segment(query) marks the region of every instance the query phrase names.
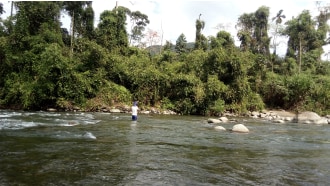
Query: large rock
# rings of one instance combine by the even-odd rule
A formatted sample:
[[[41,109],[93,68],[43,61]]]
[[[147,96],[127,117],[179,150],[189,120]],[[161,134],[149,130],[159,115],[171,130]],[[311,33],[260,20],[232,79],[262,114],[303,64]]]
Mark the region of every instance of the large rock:
[[[232,131],[235,132],[244,133],[248,133],[249,131],[249,130],[245,125],[241,124],[237,124],[233,126]]]
[[[221,120],[217,119],[214,119],[210,118],[206,121],[209,123],[213,123],[218,124],[216,123],[221,123]]]
[[[220,126],[215,126],[214,129],[217,130],[222,131],[226,131],[226,129],[224,127]]]
[[[324,124],[328,124],[328,120],[327,119],[320,116],[317,113],[313,112],[308,111],[300,113],[294,118],[294,122],[295,121],[299,123],[310,124],[320,124],[318,125]]]
[[[229,120],[227,117],[223,116],[224,117],[220,117],[219,120],[223,122],[228,122]]]
[[[116,108],[113,108],[108,111],[111,113],[120,113],[121,111],[120,110]]]

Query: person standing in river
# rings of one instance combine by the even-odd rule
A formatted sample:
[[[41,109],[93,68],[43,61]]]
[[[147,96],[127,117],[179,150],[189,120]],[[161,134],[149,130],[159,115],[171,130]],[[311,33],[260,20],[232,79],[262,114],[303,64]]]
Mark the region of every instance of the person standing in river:
[[[132,114],[132,121],[137,121],[137,116],[138,112],[137,101],[134,101],[133,104],[132,108],[131,106]]]

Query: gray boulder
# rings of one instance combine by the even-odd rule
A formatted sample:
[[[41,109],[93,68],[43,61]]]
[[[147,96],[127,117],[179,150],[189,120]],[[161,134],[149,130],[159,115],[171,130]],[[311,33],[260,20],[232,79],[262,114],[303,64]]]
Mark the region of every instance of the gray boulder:
[[[245,125],[241,124],[237,124],[233,126],[232,131],[233,132],[245,133],[249,133],[249,130]]]
[[[221,123],[221,120],[219,119],[214,119],[210,118],[206,121],[209,123],[213,123],[218,124],[216,123]]]
[[[217,130],[222,131],[226,131],[226,129],[224,127],[220,126],[215,126],[214,129]]]
[[[108,111],[111,113],[120,113],[121,111],[120,110],[116,108],[113,108]]]
[[[299,113],[294,119],[297,123],[310,124],[316,124],[320,125],[324,124],[328,124],[328,120],[325,118],[320,116],[316,113],[314,112],[307,111],[305,112]]]
[[[227,117],[223,116],[224,117],[220,117],[219,120],[223,122],[228,122],[229,120]]]

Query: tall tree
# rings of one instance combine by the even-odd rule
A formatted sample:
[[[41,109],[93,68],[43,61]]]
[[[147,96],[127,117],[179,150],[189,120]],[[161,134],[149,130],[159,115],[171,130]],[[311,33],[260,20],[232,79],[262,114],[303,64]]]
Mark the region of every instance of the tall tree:
[[[3,8],[3,3],[0,2],[0,15],[4,13],[5,12]]]
[[[178,38],[176,41],[175,49],[177,53],[182,54],[182,53],[186,53],[188,51],[187,48],[187,41],[185,35],[182,33]]]
[[[279,26],[282,22],[282,19],[286,18],[286,16],[282,14],[283,10],[280,10],[275,17],[272,18],[272,21],[275,21],[276,24],[275,31],[273,39],[273,43],[274,51],[273,53],[276,57],[276,51],[277,53],[276,49],[277,45],[276,41],[278,34],[278,30]]]
[[[254,37],[255,37],[257,41],[257,45],[255,49],[257,53],[269,56],[269,51],[270,39],[268,36],[268,25],[269,9],[268,7],[262,6],[255,12],[255,30]]]
[[[283,30],[283,25],[281,25],[282,22],[285,17],[286,19],[286,16],[282,14],[283,12],[283,10],[280,10],[277,14],[277,15],[272,18],[273,23],[275,20],[275,25],[273,24],[271,28],[272,30],[272,41],[271,48],[273,48],[273,54],[271,56],[271,65],[272,73],[274,68],[274,63],[277,58],[278,60],[277,53],[277,47],[278,47],[280,43],[277,40],[280,35],[281,30]]]
[[[107,10],[101,13],[100,17],[100,21],[97,28],[96,32],[97,36],[97,42],[102,46],[106,48],[111,51],[117,49],[121,50],[128,47],[128,34],[126,30],[126,15],[130,13],[130,10],[124,7],[118,6],[119,7],[115,7],[112,11]]]
[[[323,49],[322,46],[327,45],[325,44],[330,44],[330,38],[327,38],[327,35],[329,31],[329,27],[328,23],[327,23],[330,18],[330,8],[329,4],[325,6],[321,6],[317,9],[319,10],[319,14],[316,18],[317,22],[317,37],[319,41],[318,43],[318,47],[323,53]],[[321,61],[321,55],[319,55],[319,59],[317,60]]]
[[[92,2],[88,3],[86,9],[85,7],[84,11],[82,15],[82,28],[83,26],[82,32],[82,36],[85,37],[90,38],[88,39],[93,39],[95,35],[94,28],[94,11],[92,7]]]
[[[130,17],[132,25],[131,27],[130,44],[132,44],[132,42],[136,42],[139,43],[143,37],[144,36],[143,33],[145,30],[145,28],[150,22],[147,15],[143,14],[140,11],[130,12]]]
[[[17,22],[26,21],[26,23],[21,23],[26,25],[26,32],[30,35],[36,35],[41,27],[42,24],[46,22],[59,29],[60,11],[60,6],[61,2],[47,2],[37,1],[34,1],[30,2],[16,2],[15,5],[17,6],[18,10]]]
[[[72,34],[77,36],[82,35],[86,31],[86,27],[90,26],[89,22],[94,21],[94,15],[92,7],[92,1],[64,1],[63,3],[63,7],[68,13],[71,18],[71,24]]]
[[[234,46],[234,41],[232,37],[231,38],[231,34],[225,31],[219,31],[216,36],[217,37],[211,37],[210,40],[211,49],[217,48],[218,47],[222,47],[229,48]]]
[[[205,22],[204,21],[200,19],[201,14],[199,15],[199,19],[196,20],[196,32],[195,43],[195,47],[193,48],[198,49],[206,50],[207,48],[207,38],[202,34],[202,30],[203,30],[205,26]]]
[[[241,42],[241,48],[245,51],[249,50],[256,54],[260,54],[264,55],[269,56],[269,51],[270,39],[267,32],[268,30],[268,26],[269,8],[264,6],[261,6],[256,12],[248,14],[244,14],[239,17],[236,27],[239,28],[238,33],[238,37]]]
[[[318,38],[318,34],[315,28],[316,22],[312,18],[308,10],[304,10],[298,17],[288,21],[285,23],[287,26],[283,32],[283,34],[287,35],[289,38],[288,42],[288,46],[286,56],[288,57],[292,57],[296,59],[299,65],[299,73],[302,66],[302,61],[304,60],[304,56],[306,56],[312,52],[320,49],[320,41]],[[318,55],[321,56],[321,51],[317,51]]]
[[[166,42],[164,46],[163,47],[163,51],[171,51],[173,46],[173,45],[170,41],[166,40]]]
[[[64,1],[63,4],[63,9],[66,10],[71,18],[71,45],[70,43],[71,52],[73,52],[73,48],[74,42],[75,37],[87,35],[85,36],[89,37],[89,38],[93,36],[93,30],[94,14],[91,4],[92,6],[92,1]]]
[[[253,38],[254,24],[254,17],[253,13],[248,13],[250,14],[245,13],[239,17],[238,20],[236,27],[238,29],[237,36],[240,41],[241,44],[240,45],[241,50],[246,51],[251,51],[254,46],[256,42],[255,38]]]

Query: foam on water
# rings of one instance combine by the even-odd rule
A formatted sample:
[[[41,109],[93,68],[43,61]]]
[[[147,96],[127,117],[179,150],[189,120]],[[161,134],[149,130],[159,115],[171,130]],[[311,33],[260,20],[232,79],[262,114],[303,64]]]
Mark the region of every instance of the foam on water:
[[[56,133],[51,135],[52,138],[63,139],[90,139],[94,140],[97,139],[95,135],[93,133],[89,132],[79,133],[75,132],[63,131],[56,131],[58,132],[54,132]]]
[[[70,127],[78,125],[89,125],[98,123],[101,120],[96,120],[92,114],[88,113],[60,113],[42,112],[44,111],[36,112],[15,112],[3,110],[0,110],[0,130],[14,130],[28,128],[41,126],[46,127]]]
[[[82,136],[87,139],[96,139],[96,138],[91,132],[87,132],[82,135]]]

